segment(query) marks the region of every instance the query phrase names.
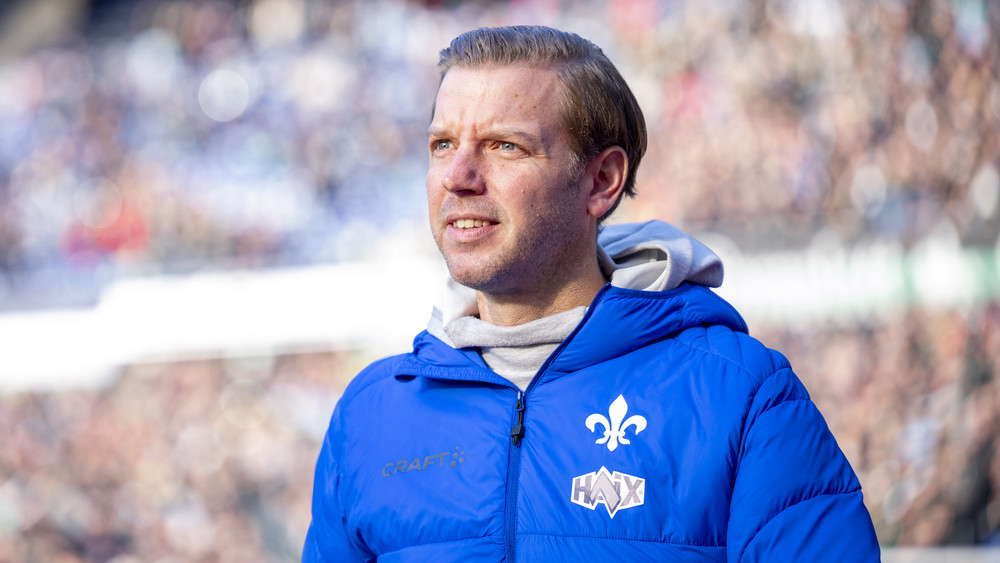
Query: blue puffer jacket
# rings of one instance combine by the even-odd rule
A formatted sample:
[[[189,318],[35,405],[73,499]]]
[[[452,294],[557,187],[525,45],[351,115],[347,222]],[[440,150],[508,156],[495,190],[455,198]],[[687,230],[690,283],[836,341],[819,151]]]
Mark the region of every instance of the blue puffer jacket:
[[[650,292],[606,286],[596,297],[580,325],[552,355],[524,393],[490,370],[476,351],[455,349],[425,332],[417,336],[413,352],[379,361],[354,378],[337,406],[317,464],[312,522],[305,545],[303,561],[528,561],[689,561],[862,562],[879,560],[879,549],[858,481],[822,417],[785,359],[747,335],[745,323],[733,308],[705,287],[686,283],[670,291]]]

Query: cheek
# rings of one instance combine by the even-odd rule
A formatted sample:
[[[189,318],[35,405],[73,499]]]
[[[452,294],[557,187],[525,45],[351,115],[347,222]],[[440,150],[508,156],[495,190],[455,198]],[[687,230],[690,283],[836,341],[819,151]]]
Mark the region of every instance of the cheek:
[[[444,190],[441,187],[439,179],[432,169],[428,172],[425,185],[428,201],[430,203],[436,201],[440,202],[441,197]]]
[[[438,224],[437,218],[442,202],[441,194],[442,190],[433,188],[432,184],[428,183],[427,188],[427,207],[428,217],[430,220],[432,231],[436,231],[438,227],[437,222]]]
[[[436,160],[432,160],[427,171],[425,182],[428,198],[435,198],[439,200],[443,199],[444,195],[447,191],[443,184],[444,178],[449,169],[441,162]]]

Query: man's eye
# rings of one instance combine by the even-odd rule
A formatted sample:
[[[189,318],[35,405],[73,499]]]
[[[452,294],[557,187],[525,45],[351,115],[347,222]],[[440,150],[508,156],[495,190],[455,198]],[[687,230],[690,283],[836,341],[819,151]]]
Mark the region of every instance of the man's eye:
[[[433,150],[446,150],[451,148],[451,142],[446,140],[438,140],[433,142],[431,146]]]
[[[500,142],[499,144],[499,148],[506,151],[517,150],[518,146],[515,144],[511,142]]]

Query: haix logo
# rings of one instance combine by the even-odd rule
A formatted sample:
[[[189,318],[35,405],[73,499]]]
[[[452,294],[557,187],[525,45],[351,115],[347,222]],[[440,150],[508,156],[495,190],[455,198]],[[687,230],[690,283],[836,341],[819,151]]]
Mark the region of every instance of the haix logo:
[[[631,443],[625,436],[625,430],[630,427],[634,427],[634,432],[637,436],[647,425],[646,418],[640,415],[635,415],[625,418],[628,410],[628,405],[623,396],[619,395],[611,404],[609,410],[610,419],[598,413],[589,415],[585,421],[586,426],[593,433],[598,424],[604,427],[603,437],[596,440],[597,444],[607,444],[608,451],[614,451],[620,444],[627,445]]]
[[[618,511],[644,504],[645,483],[644,479],[617,472],[609,472],[603,465],[599,471],[579,476],[574,478],[571,499],[573,503],[595,510],[598,503],[603,503],[612,519]]]

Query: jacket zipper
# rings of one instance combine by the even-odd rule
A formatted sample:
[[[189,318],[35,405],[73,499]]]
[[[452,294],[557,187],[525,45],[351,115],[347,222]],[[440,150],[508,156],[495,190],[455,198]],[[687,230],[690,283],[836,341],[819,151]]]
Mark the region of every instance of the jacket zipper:
[[[518,389],[515,405],[516,422],[512,426],[510,433],[511,438],[510,451],[508,462],[505,514],[505,560],[511,563],[515,562],[515,544],[516,506],[521,450],[521,443],[525,433],[524,424],[524,416],[526,408],[526,395],[533,387],[552,362],[563,350],[589,318],[596,305],[603,297],[610,285],[606,284],[596,295],[590,306],[578,325],[545,361],[524,392]]]
[[[510,451],[507,475],[507,491],[505,521],[505,561],[514,562],[516,514],[517,483],[519,471],[520,460],[521,440],[524,434],[524,414],[525,408],[524,393],[518,390],[515,406],[516,421],[512,427],[510,433],[511,438]]]
[[[524,434],[524,428],[523,424],[524,420],[524,411],[525,409],[523,397],[523,393],[519,391],[517,400],[515,405],[516,413],[516,421],[511,430],[512,445],[518,447],[520,446],[520,441]]]

